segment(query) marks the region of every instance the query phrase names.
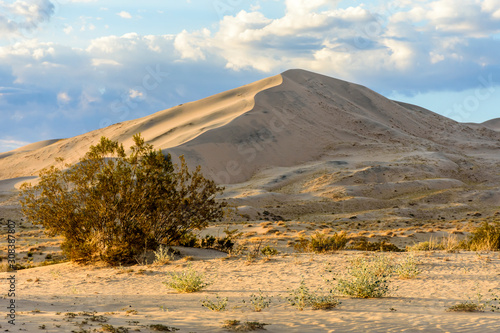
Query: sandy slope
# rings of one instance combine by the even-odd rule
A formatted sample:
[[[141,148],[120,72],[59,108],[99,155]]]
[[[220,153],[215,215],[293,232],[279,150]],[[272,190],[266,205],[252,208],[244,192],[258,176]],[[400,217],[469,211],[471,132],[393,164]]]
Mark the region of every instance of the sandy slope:
[[[496,118],[485,122],[480,125],[482,125],[488,128],[498,131],[500,131],[500,118]]]

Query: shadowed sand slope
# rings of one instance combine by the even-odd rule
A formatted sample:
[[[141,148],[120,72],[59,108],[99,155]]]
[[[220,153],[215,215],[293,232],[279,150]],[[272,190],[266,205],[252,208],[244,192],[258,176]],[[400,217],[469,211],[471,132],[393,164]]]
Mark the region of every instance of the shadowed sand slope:
[[[489,128],[493,130],[500,131],[500,118],[496,118],[482,123],[483,126]]]
[[[281,84],[282,80],[281,74],[197,101],[180,105],[142,118],[117,124],[68,139],[56,140],[49,140],[29,145],[0,155],[0,180],[22,176],[36,175],[43,168],[55,164],[55,157],[64,157],[66,163],[74,163],[87,152],[90,145],[97,143],[101,136],[105,136],[123,143],[127,149],[132,145],[132,136],[140,132],[145,139],[156,147],[164,149],[177,146],[194,138],[205,132],[225,125],[235,118],[252,109],[254,105],[255,95],[271,87]]]
[[[230,184],[246,181],[259,172],[271,167],[288,167],[320,160],[342,152],[348,155],[377,151],[379,155],[388,152],[432,151],[455,154],[470,151],[487,154],[500,146],[500,133],[483,127],[478,129],[451,120],[417,106],[391,101],[365,87],[303,70],[291,70],[278,75],[198,101],[182,105],[139,119],[120,123],[73,138],[32,145],[0,155],[0,179],[34,175],[42,168],[53,164],[55,157],[61,156],[71,163],[76,162],[102,135],[123,142],[127,148],[132,144],[132,136],[140,131],[147,141],[175,156],[184,155],[191,166],[202,165],[205,174],[220,183]]]

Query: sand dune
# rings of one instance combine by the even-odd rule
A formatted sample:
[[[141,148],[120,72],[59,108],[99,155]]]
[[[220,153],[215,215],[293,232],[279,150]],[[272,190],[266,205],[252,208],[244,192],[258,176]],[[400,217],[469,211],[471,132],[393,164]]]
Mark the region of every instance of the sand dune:
[[[496,118],[482,123],[482,125],[493,130],[500,131],[500,118]]]
[[[285,218],[314,218],[330,220],[335,217],[325,212],[344,212],[348,214],[360,210],[379,211],[383,218],[427,217],[434,202],[438,205],[447,200],[452,208],[449,217],[467,214],[484,206],[483,197],[497,198],[500,178],[496,171],[500,163],[500,132],[493,129],[497,119],[485,124],[493,128],[459,123],[417,106],[389,100],[365,87],[303,70],[290,70],[281,74],[198,101],[185,104],[138,119],[124,122],[68,139],[48,141],[30,145],[0,156],[0,180],[36,175],[40,169],[52,165],[56,157],[64,157],[66,162],[74,163],[103,135],[131,146],[133,134],[141,132],[147,141],[176,157],[183,154],[191,168],[201,164],[205,176],[228,186],[225,196],[238,206],[245,207],[255,217],[266,210]],[[477,195],[470,200],[471,187],[477,186]]]

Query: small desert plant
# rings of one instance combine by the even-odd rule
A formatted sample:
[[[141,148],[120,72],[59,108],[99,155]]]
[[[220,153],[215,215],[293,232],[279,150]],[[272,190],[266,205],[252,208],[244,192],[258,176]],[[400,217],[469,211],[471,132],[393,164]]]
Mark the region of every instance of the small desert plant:
[[[389,242],[383,241],[374,242],[370,242],[365,239],[361,239],[353,244],[354,245],[349,246],[350,249],[361,251],[365,251],[386,252],[403,252],[400,248],[393,244]]]
[[[337,283],[336,290],[341,293],[350,296],[365,298],[377,298],[385,296],[390,292],[389,285],[389,279],[392,269],[392,267],[385,258],[377,257],[370,259],[358,258],[351,260],[347,273],[337,278]]]
[[[407,247],[407,251],[425,251],[440,250],[444,250],[444,248],[443,244],[436,239],[431,237],[428,241],[420,242],[413,245]]]
[[[278,250],[270,246],[265,246],[261,251],[262,254],[269,257],[270,256],[276,255],[278,254]]]
[[[102,332],[119,333],[128,333],[129,331],[127,328],[123,327],[114,327],[113,325],[107,324],[102,324],[101,327]]]
[[[500,223],[498,222],[491,224],[484,222],[481,226],[475,229],[472,233],[468,241],[468,246],[469,250],[474,251],[496,251],[500,250]]]
[[[451,312],[482,312],[484,308],[484,305],[475,303],[470,301],[466,301],[454,305],[449,307],[446,311]]]
[[[265,326],[270,324],[255,322],[248,322],[241,323],[240,321],[236,320],[225,320],[222,327],[231,331],[236,331],[240,332],[249,331],[261,330],[265,330]]]
[[[174,258],[174,256],[169,249],[163,246],[159,246],[158,250],[154,252],[155,258],[153,264],[158,265],[164,265],[170,263]]]
[[[203,307],[205,307],[213,311],[219,312],[221,311],[225,311],[228,303],[228,297],[222,298],[218,295],[216,295],[215,300],[210,300],[207,295],[207,297],[203,300],[200,301]]]
[[[149,327],[152,331],[169,332],[174,332],[180,330],[177,328],[168,326],[161,324],[151,324],[153,325],[148,325]]]
[[[412,279],[414,278],[422,272],[417,268],[418,260],[413,254],[408,254],[399,261],[394,268],[394,272],[398,275],[400,279]]]
[[[334,298],[332,294],[322,295],[317,292],[313,292],[309,290],[303,279],[298,288],[291,290],[288,297],[286,298],[290,305],[302,311],[305,307],[310,307],[314,310],[325,309],[330,309],[334,308],[340,304],[338,300]]]
[[[344,248],[348,241],[346,232],[342,231],[343,232],[333,234],[332,236],[326,236],[325,234],[318,232],[311,236],[310,242],[310,246],[311,250],[317,253],[340,250]]]
[[[261,290],[259,290],[259,294],[251,294],[250,296],[250,300],[248,301],[243,300],[243,303],[248,303],[249,305],[253,310],[253,311],[258,312],[262,311],[264,309],[269,307],[272,301],[272,298],[268,296],[264,296]]]
[[[170,273],[170,280],[163,283],[169,287],[181,293],[190,293],[198,291],[204,288],[210,284],[204,281],[204,275],[195,271],[191,267],[187,270],[182,272]]]

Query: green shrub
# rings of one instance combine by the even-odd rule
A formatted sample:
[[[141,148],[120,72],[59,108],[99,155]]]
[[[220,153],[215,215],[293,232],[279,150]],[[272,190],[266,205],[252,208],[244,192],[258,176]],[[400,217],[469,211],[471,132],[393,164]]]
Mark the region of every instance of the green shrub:
[[[409,254],[399,260],[399,261],[394,268],[394,273],[397,274],[400,279],[412,279],[419,275],[422,271],[417,268],[418,261],[413,254]]]
[[[199,166],[194,172],[190,172],[182,156],[179,168],[173,164],[170,155],[164,156],[161,150],[154,150],[152,145],[146,143],[140,135],[133,135],[134,144],[131,148],[131,153],[127,156],[122,145],[103,136],[97,146],[91,146],[89,152],[75,165],[66,164],[62,170],[54,166],[41,171],[38,185],[23,184],[20,197],[23,212],[29,222],[43,225],[50,236],[62,235],[64,239],[61,248],[70,260],[87,261],[97,257],[111,265],[132,262],[137,255],[148,249],[155,249],[163,242],[170,244],[191,230],[205,228],[210,221],[219,220],[223,217],[226,202],[217,202],[214,197],[224,189],[202,176]]]
[[[341,250],[344,248],[347,243],[348,239],[346,233],[342,231],[331,236],[327,236],[324,233],[318,232],[313,235],[309,238],[311,239],[301,238],[296,241],[294,245],[294,249],[299,252],[306,252],[310,251],[320,253]]]
[[[159,246],[158,250],[154,252],[155,258],[153,264],[158,265],[164,265],[169,263],[174,259],[174,255],[170,249],[166,247],[162,246]]]
[[[500,250],[500,223],[498,222],[491,224],[484,222],[482,225],[474,230],[469,238],[467,245],[470,251],[496,251]]]
[[[348,239],[347,238],[347,234],[343,231],[330,236],[326,236],[325,234],[318,232],[311,236],[310,243],[310,247],[313,252],[319,253],[339,250],[343,249],[347,243]]]
[[[361,239],[349,247],[350,249],[362,251],[386,252],[401,252],[404,251],[395,245],[389,242],[383,241],[374,242],[370,242],[365,239]]]
[[[189,293],[196,292],[204,288],[210,284],[204,281],[204,275],[195,271],[191,267],[185,271],[174,273],[170,273],[170,280],[163,283],[169,287],[181,293]]]
[[[288,297],[286,298],[290,305],[302,311],[305,307],[310,307],[314,310],[327,309],[331,309],[336,307],[341,303],[331,294],[322,294],[318,292],[314,292],[310,291],[306,285],[304,280],[302,280],[298,288],[291,290]]]
[[[336,290],[342,294],[355,297],[366,298],[377,298],[386,296],[390,292],[389,285],[389,278],[392,271],[392,267],[389,263],[387,258],[382,256],[369,259],[362,258],[358,258],[351,260],[347,272],[337,278],[337,283]]]
[[[219,312],[224,310],[225,312],[228,301],[228,297],[222,298],[217,295],[216,296],[215,300],[210,300],[207,295],[206,299],[201,301],[202,306],[207,308],[213,311]]]
[[[261,290],[259,290],[259,294],[251,294],[248,303],[252,310],[256,312],[260,312],[264,309],[269,307],[272,302],[272,298],[268,296],[264,296]],[[247,303],[244,299],[242,303]]]
[[[278,250],[270,246],[267,246],[262,249],[261,248],[261,253],[266,256],[270,256],[277,255],[279,253]]]

